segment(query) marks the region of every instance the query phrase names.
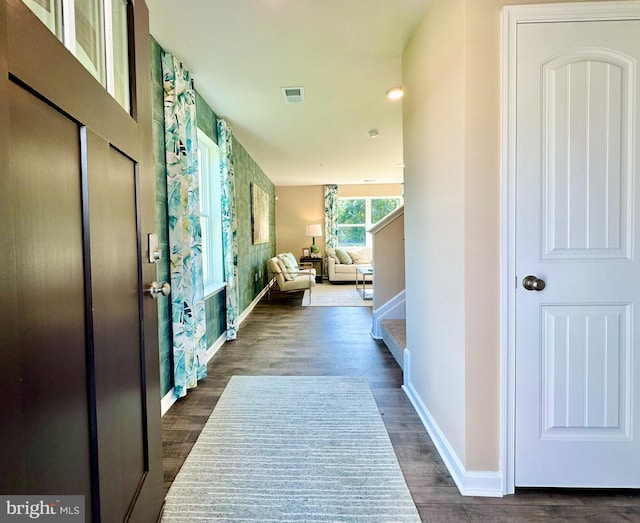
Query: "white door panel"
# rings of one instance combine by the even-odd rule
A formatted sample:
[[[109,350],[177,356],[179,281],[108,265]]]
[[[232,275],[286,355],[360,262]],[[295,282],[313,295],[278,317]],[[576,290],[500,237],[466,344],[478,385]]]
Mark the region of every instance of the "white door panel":
[[[541,439],[630,439],[630,383],[627,379],[631,358],[630,305],[559,305],[542,305],[541,331],[543,335],[541,348],[542,424]]]
[[[542,86],[543,178],[544,196],[543,200],[544,240],[543,259],[575,259],[630,258],[630,233],[633,227],[629,198],[632,185],[632,171],[633,131],[630,125],[633,105],[635,68],[629,56],[608,50],[588,48],[569,51],[542,64]]]
[[[606,21],[521,24],[518,29],[516,133],[516,401],[515,482],[517,486],[640,487],[640,386],[633,386],[640,378],[640,353],[633,335],[640,327],[635,309],[640,303],[640,267],[637,262],[638,230],[638,170],[636,156],[640,134],[638,61],[640,57],[640,21]],[[534,275],[547,283],[543,291],[527,290],[521,285],[525,275]]]

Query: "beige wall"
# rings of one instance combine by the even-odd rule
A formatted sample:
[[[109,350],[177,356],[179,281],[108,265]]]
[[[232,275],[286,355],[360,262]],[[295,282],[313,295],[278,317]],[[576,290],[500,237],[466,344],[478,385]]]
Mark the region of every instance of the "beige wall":
[[[499,470],[500,414],[500,218],[501,10],[504,5],[533,3],[527,0],[432,0],[425,17],[405,51],[403,59],[405,163],[406,247],[413,254],[407,259],[407,295],[408,344],[412,357],[411,382],[467,470]],[[459,331],[458,336],[447,331],[452,327]],[[557,3],[552,0],[538,0],[537,3]]]
[[[353,184],[351,185],[339,185],[338,192],[339,197],[371,196],[402,196],[402,184]]]
[[[405,254],[404,231],[404,212],[376,232],[373,237],[373,264],[375,268],[373,306],[374,311],[405,290]]]
[[[305,235],[307,224],[320,223],[324,230],[324,186],[286,186],[276,187],[276,253],[291,252],[298,257],[302,254],[302,248],[307,247],[311,244],[312,239]],[[359,185],[343,185],[338,188],[339,196],[400,196],[402,192],[402,184],[361,184]],[[316,243],[320,248],[322,253],[326,252],[324,237],[316,239]]]
[[[405,208],[407,345],[411,355],[410,382],[463,463],[465,459],[465,307],[464,270],[465,266],[464,223],[464,86],[464,0],[434,0],[403,55],[403,84],[406,92],[403,102],[405,181]]]
[[[276,187],[276,253],[291,252],[297,257],[302,256],[302,248],[311,246],[312,238],[306,236],[306,225],[318,223],[324,228],[324,186],[286,186]],[[325,249],[324,236],[315,240],[323,253]]]

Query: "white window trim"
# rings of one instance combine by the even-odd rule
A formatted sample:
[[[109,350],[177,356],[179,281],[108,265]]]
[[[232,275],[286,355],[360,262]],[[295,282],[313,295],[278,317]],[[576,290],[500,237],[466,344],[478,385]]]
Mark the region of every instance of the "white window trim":
[[[62,14],[61,12],[63,30],[62,39],[65,46],[75,57],[76,55],[76,40],[75,35],[76,31],[75,26],[75,4],[74,0],[62,0]]]
[[[223,283],[211,283],[204,286],[204,296],[205,300],[206,300],[217,294],[226,288],[226,283],[222,282]]]
[[[207,230],[207,238],[203,238],[203,245],[206,250],[207,273],[209,277],[204,283],[205,298],[212,296],[225,288],[222,254],[221,205],[221,191],[219,174],[218,145],[205,134],[199,127],[197,131],[198,147],[202,158],[208,163],[206,173],[201,178],[200,194],[202,202],[203,213],[209,217],[209,226]],[[212,219],[215,215],[219,218],[216,222],[218,227],[212,227]],[[218,173],[217,177],[213,173]]]
[[[112,0],[103,0],[103,7],[104,11],[103,15],[104,23],[105,53],[105,65],[106,87],[107,90],[112,97],[116,98],[115,73],[114,53],[113,42],[113,9]]]

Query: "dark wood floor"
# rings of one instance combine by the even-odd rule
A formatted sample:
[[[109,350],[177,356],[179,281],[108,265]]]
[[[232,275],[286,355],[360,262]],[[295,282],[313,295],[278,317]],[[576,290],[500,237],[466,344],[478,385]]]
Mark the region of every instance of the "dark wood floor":
[[[402,378],[400,369],[382,342],[377,342],[370,337],[371,311],[370,307],[301,307],[301,294],[279,295],[271,302],[261,301],[241,327],[236,341],[225,343],[208,365],[209,376],[183,399],[178,401],[163,418],[163,441],[165,484],[168,489],[232,375],[341,375],[366,377],[374,394],[408,485],[423,521],[444,522],[503,522],[570,521],[610,522],[629,521],[640,522],[640,491],[603,492],[554,490],[519,490],[516,495],[499,498],[461,497],[426,431],[401,388]]]

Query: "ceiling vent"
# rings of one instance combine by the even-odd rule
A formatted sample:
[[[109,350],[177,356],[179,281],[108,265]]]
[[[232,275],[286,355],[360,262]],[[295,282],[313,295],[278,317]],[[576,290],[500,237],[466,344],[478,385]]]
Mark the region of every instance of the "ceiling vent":
[[[283,95],[285,104],[301,104],[305,102],[304,91],[304,87],[284,87],[281,88]]]

